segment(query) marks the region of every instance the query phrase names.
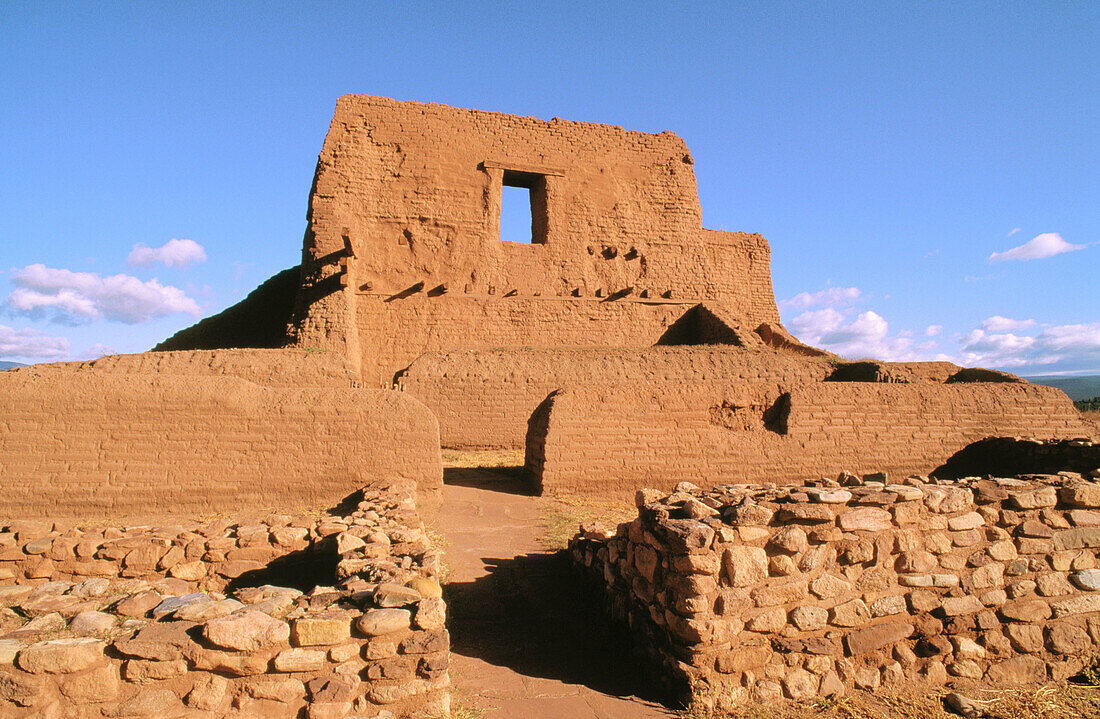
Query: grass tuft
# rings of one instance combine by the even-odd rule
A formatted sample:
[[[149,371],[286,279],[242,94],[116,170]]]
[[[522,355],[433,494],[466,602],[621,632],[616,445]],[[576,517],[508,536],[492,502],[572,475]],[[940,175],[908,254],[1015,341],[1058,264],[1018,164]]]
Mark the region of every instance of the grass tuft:
[[[544,533],[537,539],[544,548],[552,551],[566,548],[570,539],[577,533],[580,523],[597,522],[612,530],[619,524],[634,519],[637,515],[637,510],[631,502],[601,498],[564,496],[545,500],[543,507],[543,515]]]

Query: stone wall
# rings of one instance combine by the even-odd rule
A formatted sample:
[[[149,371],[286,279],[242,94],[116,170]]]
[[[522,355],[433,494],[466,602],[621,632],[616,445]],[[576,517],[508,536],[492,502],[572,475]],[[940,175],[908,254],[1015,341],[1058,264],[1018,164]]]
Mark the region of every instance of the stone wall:
[[[415,508],[415,489],[408,481],[365,488],[348,515],[317,517],[271,516],[247,525],[218,521],[180,526],[57,528],[50,521],[10,523],[0,535],[3,552],[0,585],[0,714],[11,718],[53,716],[207,717],[250,716],[312,719],[445,713],[449,705],[449,641],[439,580],[439,555],[429,542]],[[268,578],[297,581],[299,588],[261,583]]]
[[[193,516],[204,512],[331,507],[361,486],[382,478],[402,478],[418,484],[427,507],[439,501],[443,479],[436,419],[414,398],[392,391],[322,388],[292,389],[261,387],[238,378],[134,374],[126,372],[16,372],[0,374],[0,404],[6,409],[0,430],[0,515],[14,519],[58,518]]]
[[[425,403],[439,418],[442,446],[452,448],[523,448],[530,414],[555,390],[583,383],[650,385],[673,382],[693,384],[721,379],[731,383],[771,381],[788,387],[824,380],[831,368],[825,360],[802,357],[775,350],[702,346],[686,347],[654,347],[638,350],[607,348],[543,350],[533,349],[432,352],[419,357],[398,378],[398,387]]]
[[[897,474],[929,473],[968,444],[992,436],[1029,436],[1041,439],[1087,437],[1092,430],[1064,393],[1053,388],[1023,383],[977,383],[967,384],[822,382],[787,388],[769,382],[739,384],[714,382],[697,384],[655,383],[638,386],[575,387],[554,392],[531,417],[527,440],[527,469],[543,491],[573,493],[629,493],[641,485],[668,489],[681,480],[711,485],[734,481],[782,482],[850,470],[860,472],[884,470]]]
[[[889,485],[884,474],[860,479],[851,474],[798,487],[724,486],[705,491],[683,482],[672,495],[652,490],[638,491],[639,517],[612,533],[590,525],[570,543],[572,555],[616,622],[627,624],[641,661],[675,699],[726,707],[748,701],[765,702],[780,698],[805,699],[906,682],[986,682],[997,686],[1063,680],[1079,672],[1100,643],[1100,485],[1069,473],[1028,479],[972,479],[942,484],[917,477]]]

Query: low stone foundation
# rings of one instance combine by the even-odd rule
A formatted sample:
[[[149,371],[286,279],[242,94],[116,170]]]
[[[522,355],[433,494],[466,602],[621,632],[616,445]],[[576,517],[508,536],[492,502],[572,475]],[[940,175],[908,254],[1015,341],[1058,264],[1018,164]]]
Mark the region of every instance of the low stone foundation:
[[[11,523],[0,535],[0,571],[6,584],[0,587],[0,715],[7,717],[311,717],[443,715],[449,710],[449,641],[439,580],[439,555],[428,540],[416,510],[413,484],[366,487],[356,507],[345,516],[298,517],[270,516],[249,525],[218,520],[186,527],[62,528],[45,521]],[[267,578],[300,584],[299,588],[261,583]]]
[[[613,621],[626,625],[641,661],[676,702],[699,701],[711,706],[835,695],[902,682],[1016,684],[1063,680],[1080,672],[1100,643],[1100,485],[1068,473],[1015,479],[966,479],[950,483],[913,478],[891,485],[883,475],[814,481],[805,486],[767,487],[732,484],[705,491],[685,482],[672,495],[647,489],[638,492],[639,517],[613,533],[587,526],[569,545],[577,565],[601,596]]]

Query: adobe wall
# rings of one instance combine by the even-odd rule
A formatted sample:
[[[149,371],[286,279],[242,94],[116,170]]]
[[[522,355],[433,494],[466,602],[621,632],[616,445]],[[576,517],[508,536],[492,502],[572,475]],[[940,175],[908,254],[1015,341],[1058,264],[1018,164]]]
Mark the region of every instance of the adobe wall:
[[[453,350],[457,348],[510,348],[515,353],[534,347],[570,348],[612,346],[641,348],[653,345],[693,304],[653,304],[634,301],[568,300],[561,298],[477,298],[461,296],[444,300],[421,295],[386,303],[386,299],[360,297],[358,308],[359,324],[365,337],[388,339],[363,344],[361,371],[366,386],[390,385],[399,371],[405,369],[424,353]]]
[[[536,349],[432,352],[419,356],[399,378],[398,387],[425,403],[439,419],[441,442],[447,448],[523,448],[530,416],[552,391],[581,383],[611,385],[681,382],[685,384],[722,380],[732,383],[769,381],[789,387],[823,380],[832,369],[825,360],[817,360],[765,348],[754,349],[697,346],[689,347],[651,347],[639,350],[608,348],[542,350]]]
[[[430,543],[414,504],[415,486],[406,481],[365,487],[356,506],[334,517],[272,515],[248,524],[220,520],[199,524],[63,529],[49,520],[10,522],[0,534],[0,715],[11,718],[54,716],[257,716],[288,719],[374,715],[389,710],[401,716],[446,714],[449,707],[449,636],[445,627],[446,611],[439,582],[440,554]],[[292,586],[272,585],[271,580],[292,582]]]
[[[937,484],[913,478],[898,486],[851,478],[847,487],[825,479],[810,487],[723,486],[707,492],[685,483],[674,494],[642,489],[637,495],[639,518],[610,532],[589,525],[570,544],[572,555],[614,621],[627,626],[641,665],[674,698],[726,709],[748,702],[839,696],[853,690],[909,683],[935,688],[982,683],[999,687],[1064,680],[1078,673],[1100,645],[1100,485],[1077,476],[1048,476],[1037,481],[996,479]]]
[[[201,377],[227,376],[240,378],[260,385],[272,387],[333,387],[344,388],[357,386],[359,378],[346,358],[335,352],[288,348],[284,349],[240,349],[161,351],[119,355],[109,355],[90,361],[38,364],[11,370],[10,375],[24,377],[70,376],[90,372],[149,376],[162,375]]]
[[[557,391],[533,414],[529,424],[526,464],[534,482],[546,492],[585,493],[626,493],[641,485],[667,489],[683,480],[709,485],[740,481],[771,482],[793,481],[847,470],[857,472],[884,470],[896,475],[927,474],[970,443],[992,436],[1030,436],[1038,439],[1088,437],[1091,430],[1065,394],[1053,388],[1022,383],[918,384],[824,382],[785,389],[773,383],[742,384],[718,382],[697,385],[673,384],[638,386],[577,387]]]
[[[6,409],[0,436],[0,515],[8,518],[138,516],[183,516],[233,510],[333,506],[360,486],[381,478],[411,480],[419,486],[428,504],[439,500],[442,478],[437,421],[417,400],[398,392],[327,388],[288,389],[261,387],[238,378],[133,374],[91,371],[77,374],[7,372],[0,376],[0,405]]]
[[[501,308],[493,300],[513,292],[517,298],[604,298],[628,291],[637,297],[716,302],[730,309],[748,326],[779,321],[771,289],[768,244],[758,235],[703,230],[691,157],[684,142],[669,131],[654,135],[589,123],[539,119],[364,96],[341,97],[320,156],[312,190],[303,253],[303,283],[292,322],[297,345],[337,349],[366,364],[365,378],[374,381],[373,349],[406,341],[406,335],[376,334],[376,325],[447,319],[467,347],[495,341],[481,329],[481,318],[465,325],[469,304],[491,317]],[[502,183],[530,185],[535,243],[500,242],[499,222]],[[653,323],[642,317],[638,326],[626,324],[611,302],[588,305],[558,320],[574,325],[563,330],[565,342],[597,323],[602,333],[640,338],[648,333]],[[541,344],[561,343],[561,339],[533,328],[528,334]],[[428,296],[421,309],[398,298],[421,292]],[[382,362],[382,374],[396,372],[405,364]],[[372,320],[377,313],[396,317]]]

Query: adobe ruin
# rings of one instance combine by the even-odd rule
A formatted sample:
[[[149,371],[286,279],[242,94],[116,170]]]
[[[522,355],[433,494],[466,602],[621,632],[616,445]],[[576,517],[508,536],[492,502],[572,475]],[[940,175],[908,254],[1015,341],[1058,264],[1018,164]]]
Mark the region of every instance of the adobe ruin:
[[[672,623],[710,659],[737,651],[734,613],[757,614],[742,591],[718,617],[711,608],[729,545],[753,545],[754,588],[772,584],[763,546],[807,518],[777,512],[761,524],[730,509],[735,502],[797,506],[831,529],[814,540],[823,568],[855,581],[870,561],[896,609],[906,586],[894,555],[910,551],[912,522],[966,523],[964,542],[943,549],[937,576],[958,569],[966,547],[993,548],[1034,517],[1083,546],[1071,548],[1096,558],[1100,535],[1072,530],[1100,498],[1062,500],[1048,486],[1033,516],[1005,516],[978,490],[941,509],[942,487],[917,479],[905,488],[867,483],[824,513],[819,493],[759,486],[814,483],[841,470],[923,476],[974,461],[963,449],[992,437],[1027,435],[1039,440],[1100,438],[1061,392],[997,372],[964,370],[948,363],[849,362],[799,342],[780,325],[763,236],[703,229],[691,154],[681,138],[588,123],[538,119],[365,96],[345,96],[337,104],[311,189],[301,266],[280,272],[237,305],[176,334],[148,353],[25,368],[0,374],[0,397],[12,413],[0,436],[0,602],[50,616],[83,609],[138,632],[120,644],[76,636],[46,640],[22,627],[0,642],[0,678],[14,695],[0,695],[0,706],[21,717],[64,702],[119,709],[156,687],[165,702],[221,714],[248,705],[274,716],[328,716],[392,709],[446,711],[448,638],[438,586],[438,553],[424,533],[419,512],[430,515],[443,481],[440,448],[525,448],[530,482],[547,493],[626,495],[653,486],[632,535],[586,535],[573,548],[621,616],[669,610],[648,629],[657,635]],[[335,568],[307,594],[246,591],[214,602],[222,609],[182,611],[199,591],[230,592],[234,580],[304,551],[325,553]],[[710,533],[729,514],[720,541],[688,549],[639,543],[638,527],[672,535],[686,506]],[[504,186],[526,188],[532,209],[531,243],[501,242],[499,223]],[[778,683],[708,665],[685,672],[733,696],[771,697]],[[1002,587],[977,586],[969,569],[960,582],[922,592],[966,601],[981,618],[1005,610]],[[1085,609],[1049,632],[1092,637],[1099,609],[1086,588],[1046,578]],[[682,592],[685,604],[658,608],[646,582],[716,582],[705,591]],[[246,611],[260,648],[212,640],[225,609],[228,625]],[[154,657],[137,636],[170,615],[178,619],[171,651]],[[891,678],[899,673],[884,653],[908,651],[913,638],[894,634],[871,651]],[[844,525],[848,504],[873,504],[879,530]],[[267,511],[287,510],[258,519],[195,524],[198,513]],[[805,659],[795,688],[825,682],[824,660]],[[1028,537],[1026,572],[1042,574],[1050,553]],[[333,520],[311,521],[290,511],[305,503],[331,508]],[[990,495],[1014,508],[1020,484],[1003,483]],[[696,613],[724,638],[694,637]],[[1071,469],[1053,454],[1027,471]],[[858,532],[887,530],[897,535],[897,547]],[[1076,554],[1058,572],[1095,570]],[[871,556],[859,561],[835,558],[852,545]],[[647,649],[666,664],[671,649],[655,640]],[[802,600],[802,584],[769,608]],[[835,664],[836,685],[860,685]],[[70,662],[60,673],[44,670],[46,659]],[[996,672],[984,659],[967,664],[968,671]],[[1034,677],[1048,656],[1024,663]],[[962,619],[950,631],[970,639]],[[122,584],[91,581],[118,574]]]
[[[694,457],[741,469],[717,473],[713,481],[794,480],[812,469],[841,468],[928,473],[968,444],[990,436],[1028,434],[1041,439],[1090,436],[1093,429],[1082,421],[1062,393],[997,372],[967,372],[947,363],[846,362],[798,342],[781,326],[771,285],[768,244],[761,235],[703,229],[691,155],[685,143],[669,131],[652,135],[599,124],[530,118],[364,96],[341,97],[318,163],[309,205],[299,283],[290,302],[290,282],[282,278],[279,307],[293,306],[282,342],[301,348],[320,348],[345,358],[365,386],[396,387],[424,402],[438,418],[445,448],[530,448],[527,465],[539,486],[601,493],[606,465],[627,470],[613,482],[624,491],[666,472],[665,487],[703,470]],[[161,348],[184,349],[232,344],[250,301],[171,339]],[[500,241],[502,189],[510,185],[530,189],[531,244]],[[659,446],[642,439],[648,432],[666,438]]]

